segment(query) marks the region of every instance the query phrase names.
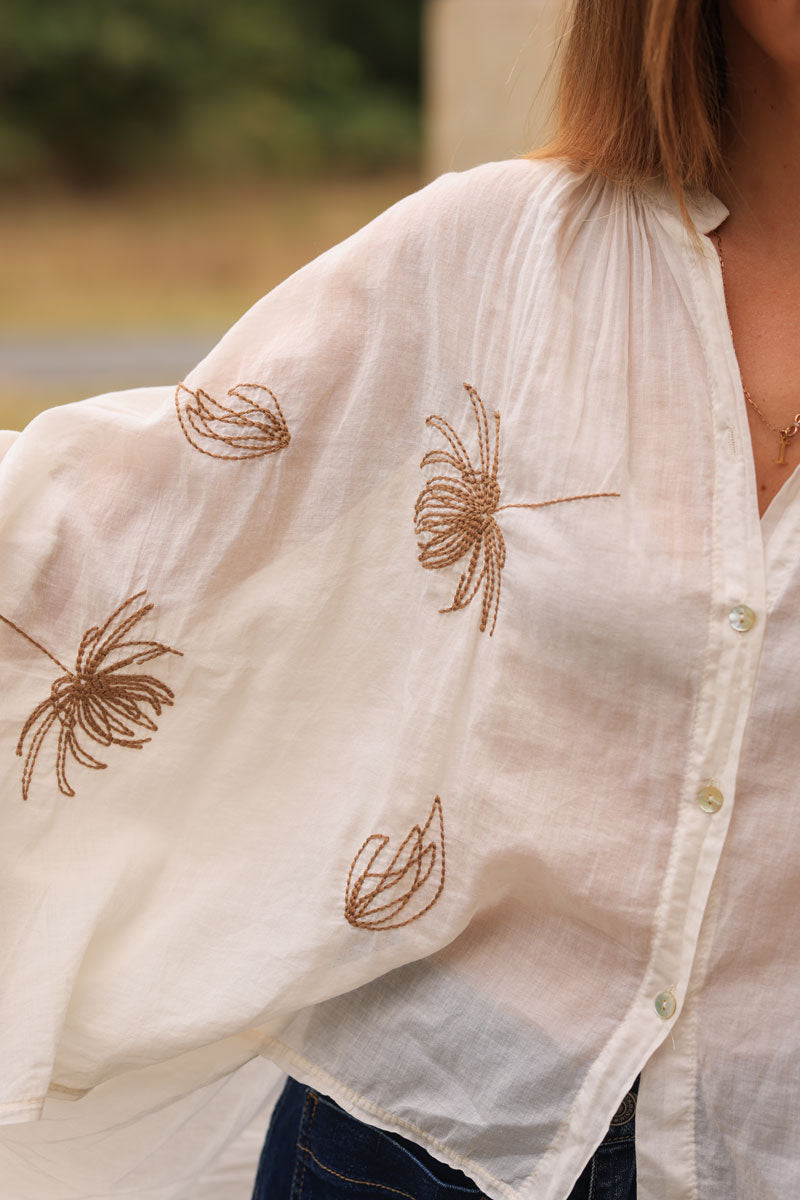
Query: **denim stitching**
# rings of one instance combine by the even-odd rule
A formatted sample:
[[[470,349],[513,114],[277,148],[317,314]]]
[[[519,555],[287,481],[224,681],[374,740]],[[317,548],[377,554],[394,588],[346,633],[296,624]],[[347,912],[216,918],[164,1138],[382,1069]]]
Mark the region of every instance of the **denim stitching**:
[[[361,1180],[346,1176],[326,1166],[317,1158],[309,1148],[298,1143],[298,1148],[304,1151],[321,1169],[342,1180],[359,1185],[375,1188],[406,1198],[406,1200],[417,1200],[412,1194],[369,1180]]]
[[[403,1144],[395,1139],[403,1136],[374,1126],[370,1126],[381,1138],[386,1140],[394,1149],[403,1153],[418,1171],[423,1172],[428,1181],[440,1189],[445,1189],[449,1192],[459,1192],[478,1200],[485,1200],[485,1195],[472,1180],[470,1188],[460,1184],[445,1182],[437,1178],[427,1166],[421,1161]],[[349,1113],[329,1097],[320,1096],[320,1103],[352,1120],[358,1120]]]
[[[299,1183],[296,1188],[297,1178],[297,1173],[300,1163],[300,1156],[296,1154],[295,1169],[293,1175],[291,1189],[291,1194],[292,1200],[302,1200],[302,1190],[307,1162],[303,1158],[303,1171]],[[297,1149],[301,1150],[300,1139],[303,1133],[303,1129],[308,1105],[311,1098],[314,1094],[311,1089],[307,1089],[305,1101],[301,1116],[301,1119],[298,1131]]]

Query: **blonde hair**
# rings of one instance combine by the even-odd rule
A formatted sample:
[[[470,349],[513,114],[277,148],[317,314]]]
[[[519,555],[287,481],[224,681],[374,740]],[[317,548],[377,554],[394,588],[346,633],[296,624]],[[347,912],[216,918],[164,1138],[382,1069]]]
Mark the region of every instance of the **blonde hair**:
[[[721,125],[726,83],[726,70],[718,0],[572,0],[569,24],[561,45],[556,106],[557,130],[551,141],[528,154],[528,158],[562,157],[592,169],[617,182],[634,187],[655,175],[663,178],[675,194],[686,224],[690,224],[685,202],[686,193],[707,190],[724,167],[721,148]]]

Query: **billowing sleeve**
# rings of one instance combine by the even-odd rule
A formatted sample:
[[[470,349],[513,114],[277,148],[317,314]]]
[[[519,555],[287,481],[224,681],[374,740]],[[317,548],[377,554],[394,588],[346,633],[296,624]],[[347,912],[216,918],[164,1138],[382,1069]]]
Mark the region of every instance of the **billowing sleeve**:
[[[258,1053],[259,1038],[296,1012],[446,944],[468,918],[456,902],[436,924],[415,919],[442,891],[444,862],[432,781],[394,821],[395,836],[414,825],[425,834],[426,891],[394,900],[397,910],[364,903],[363,847],[382,832],[415,759],[447,707],[422,681],[419,614],[447,606],[453,578],[434,587],[420,563],[414,510],[424,481],[419,459],[431,439],[424,422],[446,393],[450,412],[471,415],[462,382],[480,370],[479,322],[494,210],[503,212],[502,185],[489,180],[485,224],[471,222],[469,187],[447,175],[399,204],[288,279],[250,309],[185,379],[163,386],[114,392],[42,412],[17,437],[6,435],[0,460],[0,773],[3,807],[0,876],[0,1124],[40,1120],[46,1096],[77,1100],[104,1081],[163,1063],[203,1063],[210,1047],[227,1047],[207,1070],[221,1074]],[[369,935],[383,920],[397,926],[393,937]],[[445,658],[453,624],[439,627]]]

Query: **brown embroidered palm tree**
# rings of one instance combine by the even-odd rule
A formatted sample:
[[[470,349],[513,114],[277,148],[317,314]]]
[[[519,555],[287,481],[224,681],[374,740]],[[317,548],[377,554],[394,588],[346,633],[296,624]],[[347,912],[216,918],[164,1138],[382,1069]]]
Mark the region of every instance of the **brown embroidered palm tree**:
[[[102,626],[92,626],[84,633],[77,653],[74,670],[70,670],[47,649],[13,622],[0,614],[0,619],[49,657],[64,673],[53,682],[50,696],[36,707],[23,726],[16,748],[17,755],[23,756],[26,740],[30,738],[22,774],[22,800],[27,800],[32,776],[40,750],[50,730],[57,724],[56,776],[61,793],[72,797],[75,793],[67,780],[66,769],[68,755],[81,765],[95,769],[105,769],[107,765],[90,755],[77,738],[79,734],[102,746],[115,745],[138,749],[151,739],[147,736],[137,736],[135,726],[156,732],[158,726],[142,706],[149,705],[158,716],[164,706],[173,705],[174,694],[168,686],[149,674],[129,672],[124,670],[168,653],[181,656],[181,652],[157,641],[125,640],[128,633],[155,605],[148,603],[134,609],[133,604],[147,593],[140,591],[123,602]]]
[[[351,925],[362,929],[385,930],[402,927],[419,918],[435,904],[443,891],[445,880],[445,849],[442,804],[437,794],[424,827],[414,825],[386,866],[381,868],[378,862],[390,840],[388,835],[374,834],[367,838],[357,853],[350,867],[345,892],[345,917]],[[413,912],[402,920],[396,919],[410,908]],[[435,823],[430,840],[426,843],[429,831]]]
[[[453,469],[450,473],[431,476],[417,498],[414,513],[415,526],[420,552],[418,559],[426,569],[444,569],[470,554],[466,569],[460,576],[451,605],[438,611],[443,613],[466,607],[483,585],[480,631],[485,631],[492,610],[491,637],[496,624],[500,597],[501,573],[506,557],[505,541],[494,514],[509,508],[539,508],[568,501],[620,495],[616,492],[591,493],[532,502],[499,504],[501,493],[498,478],[500,412],[494,411],[494,447],[491,451],[488,422],[483,402],[474,387],[463,383],[473,409],[477,428],[479,465],[475,468],[461,439],[447,420],[437,414],[426,417],[426,423],[444,436],[451,449],[432,449],[423,456],[419,467],[442,464]]]
[[[270,389],[260,384],[238,384],[228,390],[229,404],[218,402],[202,389],[190,390],[181,383],[176,387],[175,406],[182,431],[192,446],[202,453],[219,459],[238,460],[260,457],[279,451],[289,445],[290,435],[287,424],[277,399]],[[262,395],[257,398],[245,394],[246,390],[265,393],[271,398],[275,411],[270,408]]]

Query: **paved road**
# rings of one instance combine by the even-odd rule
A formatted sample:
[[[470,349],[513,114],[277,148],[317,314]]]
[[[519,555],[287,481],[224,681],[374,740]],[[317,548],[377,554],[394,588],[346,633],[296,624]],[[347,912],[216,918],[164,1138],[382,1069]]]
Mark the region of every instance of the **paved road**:
[[[27,390],[53,386],[88,394],[131,387],[178,382],[216,344],[224,329],[201,333],[171,333],[159,335],[40,338],[0,336],[0,382],[14,384]]]

